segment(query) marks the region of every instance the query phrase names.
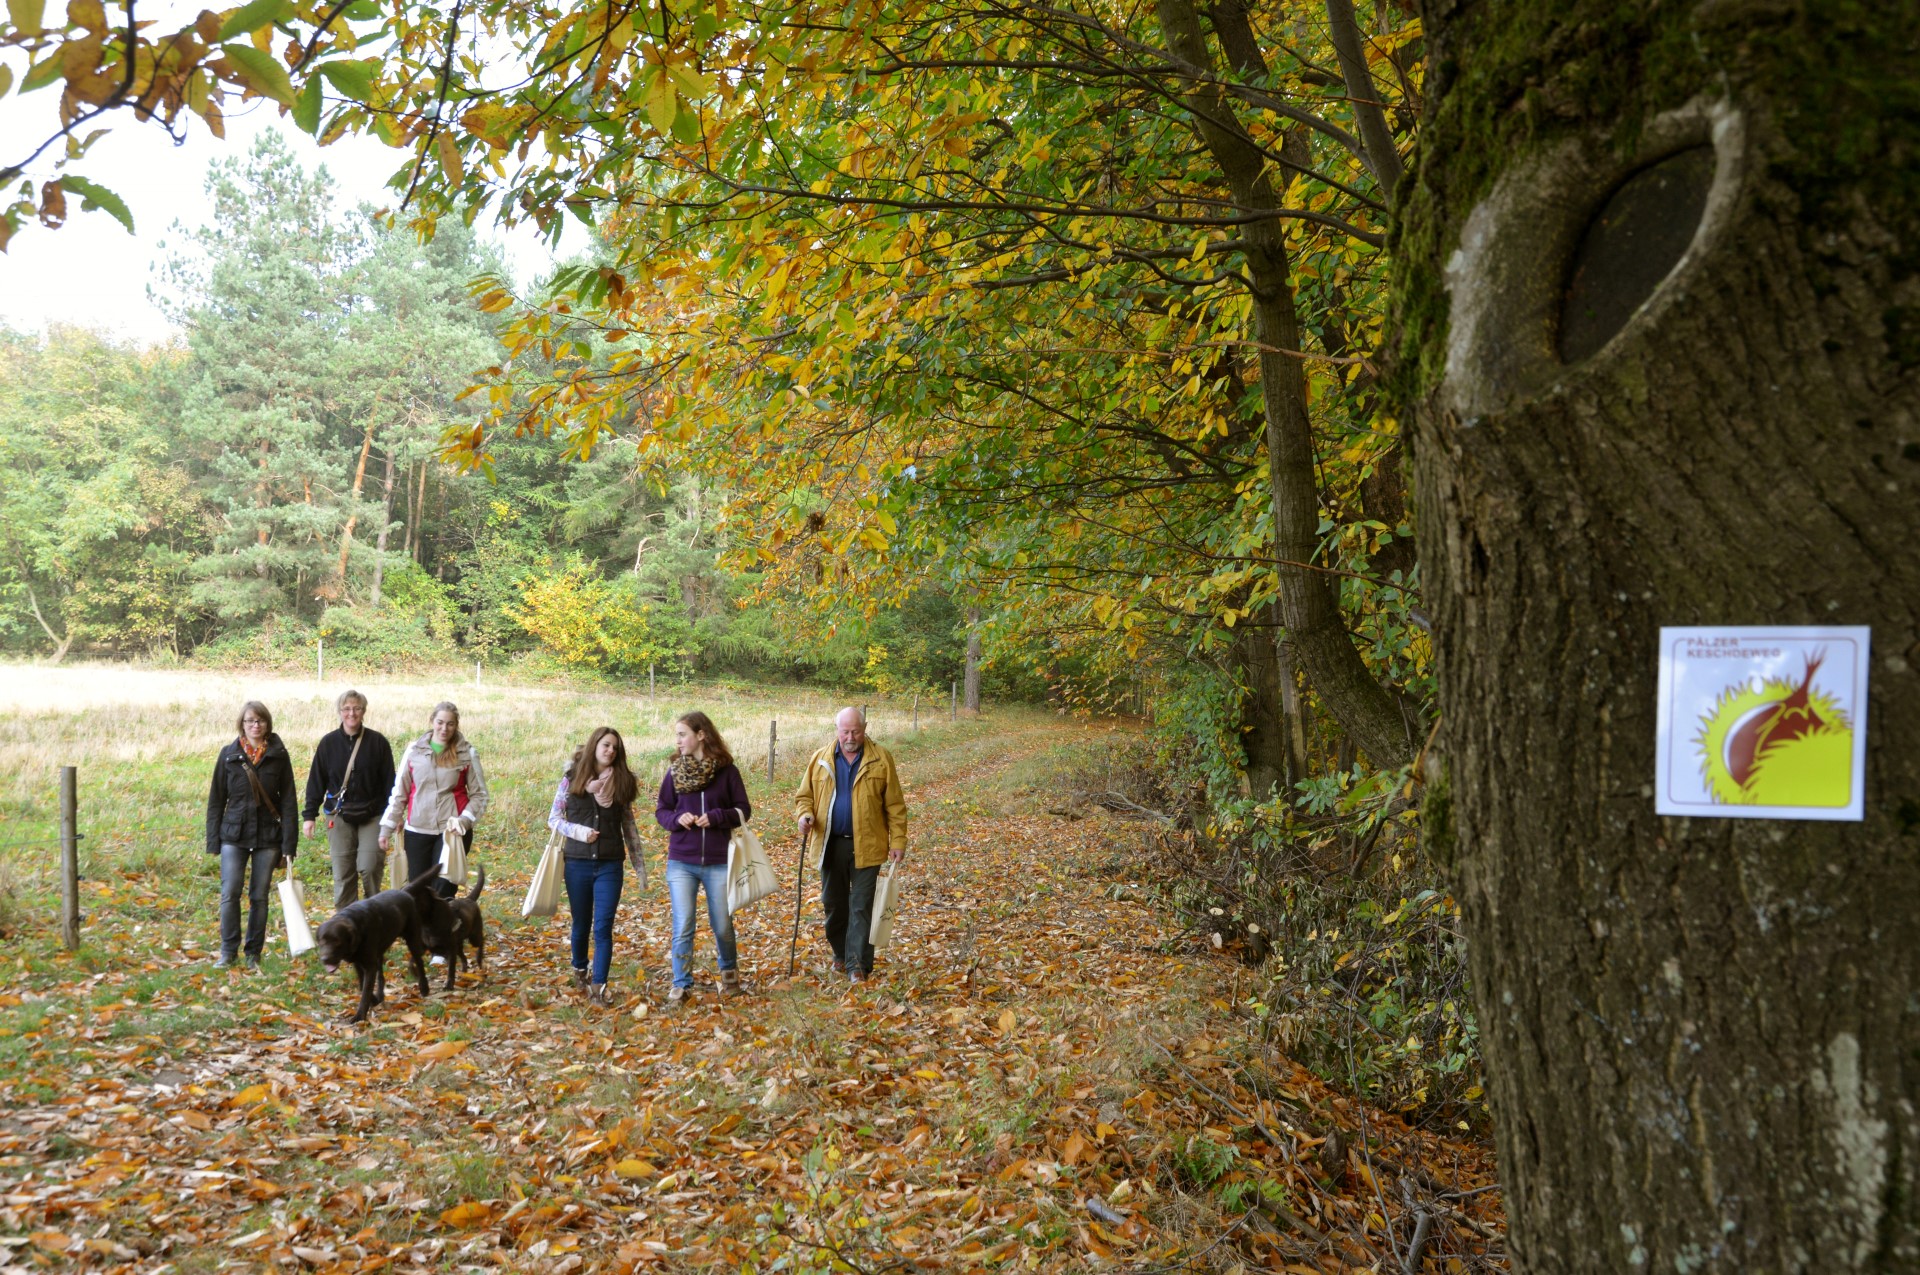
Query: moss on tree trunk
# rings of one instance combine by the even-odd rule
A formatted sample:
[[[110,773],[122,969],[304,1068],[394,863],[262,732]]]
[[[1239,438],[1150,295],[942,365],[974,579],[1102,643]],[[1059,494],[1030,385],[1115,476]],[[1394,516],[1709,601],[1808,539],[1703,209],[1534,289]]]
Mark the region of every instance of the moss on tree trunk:
[[[1442,719],[1434,817],[1466,914],[1517,1266],[1530,1271],[1895,1271],[1920,1265],[1920,447],[1920,175],[1920,97],[1913,16],[1896,6],[1754,3],[1541,5],[1485,0],[1432,5],[1429,114],[1398,237],[1399,384],[1413,418],[1423,571],[1434,620]],[[1865,823],[1658,818],[1652,802],[1657,630],[1664,624],[1869,624],[1873,630]],[[1685,256],[1597,351],[1563,363],[1555,336],[1567,277],[1591,218],[1634,172],[1701,145],[1712,148],[1697,227]],[[1616,259],[1596,286],[1630,289],[1632,270]]]

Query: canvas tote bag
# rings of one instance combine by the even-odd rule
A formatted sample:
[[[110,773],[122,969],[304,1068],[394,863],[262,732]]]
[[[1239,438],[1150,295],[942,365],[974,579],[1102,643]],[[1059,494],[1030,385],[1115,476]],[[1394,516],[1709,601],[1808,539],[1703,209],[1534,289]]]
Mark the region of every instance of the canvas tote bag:
[[[456,886],[464,883],[467,878],[465,846],[465,829],[461,820],[456,817],[448,821],[443,830],[441,864],[442,878]]]
[[[297,956],[313,948],[315,941],[305,912],[303,884],[290,873],[279,881],[277,887],[284,912],[290,955]]]
[[[776,874],[760,840],[744,821],[733,833],[729,841],[727,882],[728,909],[730,914],[752,905],[779,889]]]
[[[898,862],[891,859],[881,866],[876,882],[869,933],[869,942],[876,952],[889,947],[900,890]]]
[[[535,871],[523,904],[522,917],[550,917],[556,913],[561,892],[563,873],[563,843],[560,835],[556,830],[551,835]]]

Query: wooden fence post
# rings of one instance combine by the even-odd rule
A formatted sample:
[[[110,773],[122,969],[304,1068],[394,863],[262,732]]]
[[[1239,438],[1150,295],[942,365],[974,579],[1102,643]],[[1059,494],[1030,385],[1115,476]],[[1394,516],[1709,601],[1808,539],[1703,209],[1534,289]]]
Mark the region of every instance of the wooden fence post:
[[[914,694],[912,712],[912,731],[917,734],[918,726],[918,706],[919,692],[917,689]]]
[[[957,722],[958,689],[959,683],[956,681],[952,683],[950,714],[950,721]]]
[[[777,749],[777,719],[770,719],[768,755],[768,779],[770,786],[775,782]]]
[[[78,949],[80,918],[78,893],[77,826],[77,768],[63,765],[60,769],[60,838],[62,901],[62,936],[65,947],[70,951]]]

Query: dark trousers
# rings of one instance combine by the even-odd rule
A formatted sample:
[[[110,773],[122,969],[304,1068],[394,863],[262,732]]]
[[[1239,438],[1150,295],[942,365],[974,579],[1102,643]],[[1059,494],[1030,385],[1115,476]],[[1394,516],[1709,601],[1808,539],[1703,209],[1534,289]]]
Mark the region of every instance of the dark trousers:
[[[875,950],[869,939],[873,905],[879,867],[858,868],[854,866],[854,839],[850,836],[833,836],[828,839],[821,874],[826,933],[836,959],[840,960],[849,972],[871,973]]]
[[[281,856],[277,848],[246,848],[223,843],[220,850],[221,881],[219,906],[221,953],[231,961],[242,949],[241,900],[246,897],[247,909],[244,948],[246,955],[257,958],[262,954],[268,926],[272,877]]]
[[[589,932],[593,945],[590,983],[598,985],[607,983],[610,968],[614,918],[623,888],[624,865],[622,860],[569,859],[563,862],[564,881],[571,914],[571,952],[573,969],[586,972],[589,967]]]
[[[428,834],[406,829],[404,833],[404,844],[407,861],[407,879],[412,881],[439,863],[444,839],[443,834]],[[454,884],[443,877],[434,882],[435,892],[444,898],[454,897],[459,891]],[[475,851],[475,838],[470,832],[466,842],[466,853],[470,859]]]

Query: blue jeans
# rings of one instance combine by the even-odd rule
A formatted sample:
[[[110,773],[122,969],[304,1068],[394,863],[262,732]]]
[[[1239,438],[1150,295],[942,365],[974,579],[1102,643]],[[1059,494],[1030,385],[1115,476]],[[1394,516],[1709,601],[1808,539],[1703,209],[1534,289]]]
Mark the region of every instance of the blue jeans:
[[[673,986],[690,989],[693,981],[690,966],[696,921],[695,906],[697,890],[705,886],[709,922],[715,936],[718,968],[725,972],[737,968],[737,954],[734,932],[726,901],[727,870],[725,862],[702,867],[670,859],[666,866],[666,879],[672,907],[672,934],[671,949]]]
[[[231,960],[239,954],[242,946],[241,897],[244,892],[248,899],[245,951],[248,956],[257,958],[262,954],[268,925],[268,912],[273,873],[279,862],[280,852],[277,848],[245,848],[223,843],[220,849],[220,939],[222,955]]]
[[[594,950],[589,982],[598,986],[607,982],[611,961],[613,921],[623,886],[623,860],[565,859],[564,878],[572,919],[571,941],[572,965],[575,970],[586,970],[588,966],[588,935],[590,924]]]

